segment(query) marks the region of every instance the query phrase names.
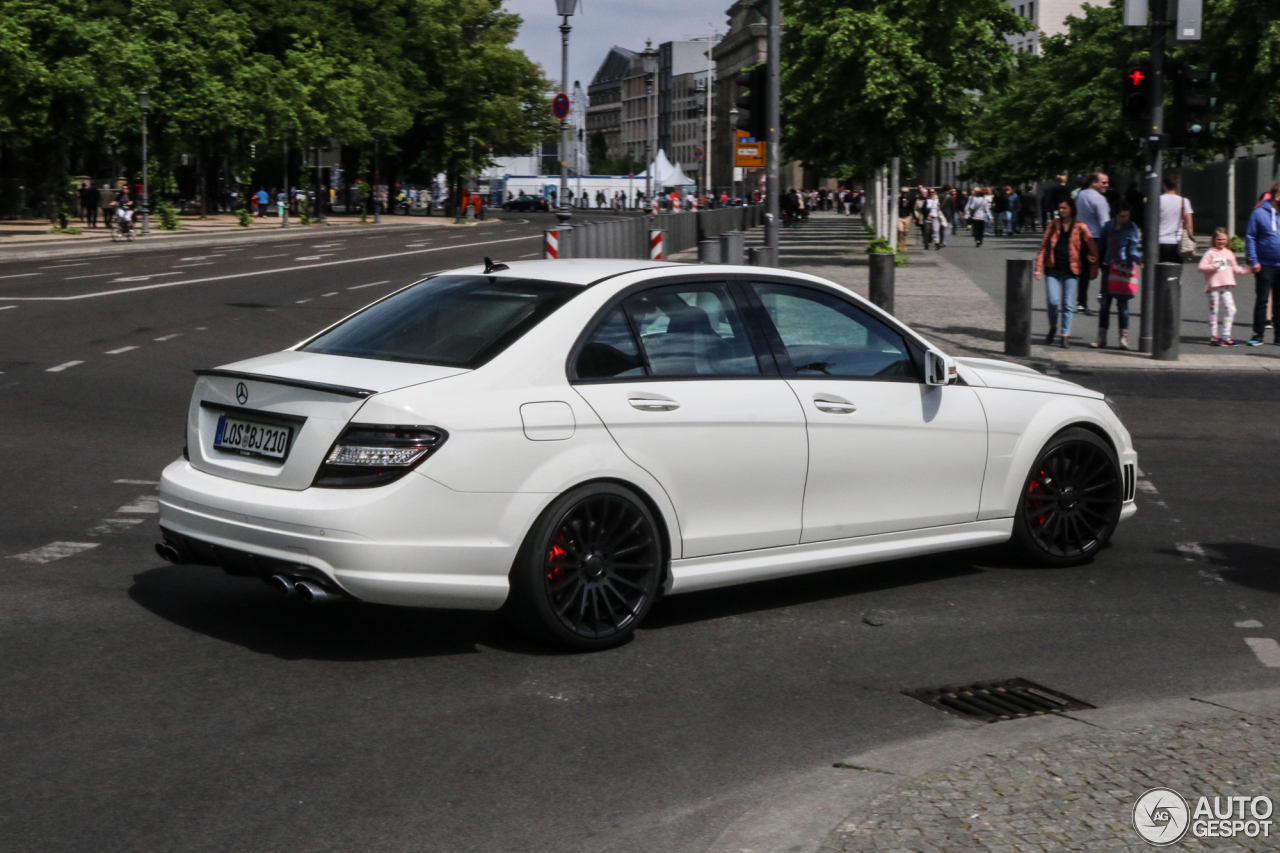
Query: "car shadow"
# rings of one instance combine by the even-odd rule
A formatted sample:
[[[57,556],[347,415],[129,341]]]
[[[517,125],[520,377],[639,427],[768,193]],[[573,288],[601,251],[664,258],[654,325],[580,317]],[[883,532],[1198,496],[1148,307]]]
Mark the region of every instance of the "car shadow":
[[[1225,542],[1213,543],[1207,542],[1202,544],[1210,563],[1218,567],[1220,576],[1226,581],[1263,592],[1280,593],[1280,549],[1273,547],[1244,542]]]
[[[521,635],[496,613],[397,607],[350,601],[312,606],[274,592],[258,579],[227,576],[220,568],[183,565],[150,569],[137,574],[128,593],[139,606],[176,625],[260,653],[288,660],[371,661],[478,653],[480,645],[533,656],[555,653]]]

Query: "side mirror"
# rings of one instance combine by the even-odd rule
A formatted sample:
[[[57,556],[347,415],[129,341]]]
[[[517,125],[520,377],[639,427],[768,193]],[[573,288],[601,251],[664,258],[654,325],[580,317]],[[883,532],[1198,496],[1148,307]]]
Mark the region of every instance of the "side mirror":
[[[943,386],[953,384],[958,378],[956,363],[952,358],[934,350],[927,350],[925,354],[925,384],[932,386]]]

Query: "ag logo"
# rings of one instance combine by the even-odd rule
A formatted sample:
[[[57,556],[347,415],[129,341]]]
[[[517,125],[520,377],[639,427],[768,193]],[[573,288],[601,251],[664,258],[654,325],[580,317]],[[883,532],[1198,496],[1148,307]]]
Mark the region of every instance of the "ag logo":
[[[1147,791],[1139,797],[1134,806],[1132,819],[1134,828],[1143,839],[1154,846],[1166,846],[1177,842],[1186,834],[1189,824],[1189,808],[1181,795],[1169,788],[1155,788]]]
[[[246,386],[243,382],[239,382],[236,387],[236,400],[242,405],[248,402],[249,394]]]

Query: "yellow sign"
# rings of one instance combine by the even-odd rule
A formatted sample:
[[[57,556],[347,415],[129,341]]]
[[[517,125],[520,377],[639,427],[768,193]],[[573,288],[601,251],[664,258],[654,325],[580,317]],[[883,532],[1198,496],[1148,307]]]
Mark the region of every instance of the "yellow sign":
[[[766,143],[762,141],[756,141],[743,131],[737,129],[734,148],[735,156],[734,166],[745,168],[764,168],[766,164]]]

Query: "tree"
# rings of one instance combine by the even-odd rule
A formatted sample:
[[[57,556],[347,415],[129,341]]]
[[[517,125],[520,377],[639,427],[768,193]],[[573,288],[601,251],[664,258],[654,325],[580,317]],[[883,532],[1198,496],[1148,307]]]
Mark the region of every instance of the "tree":
[[[867,173],[898,155],[916,163],[938,153],[951,135],[959,133],[974,109],[975,92],[991,90],[1004,80],[1012,66],[1013,52],[1002,36],[1026,31],[1028,25],[1002,0],[786,0],[782,79],[782,134],[787,156],[803,160],[806,165],[833,174]]]

